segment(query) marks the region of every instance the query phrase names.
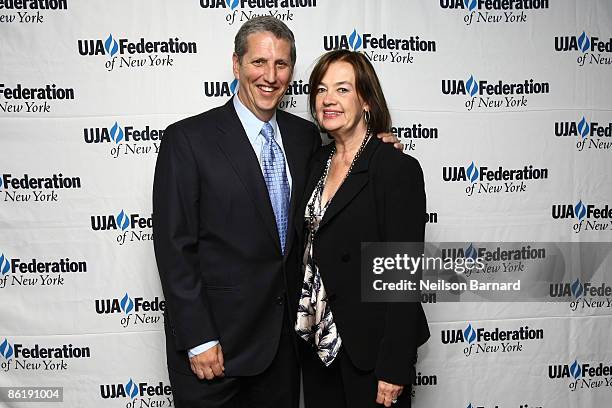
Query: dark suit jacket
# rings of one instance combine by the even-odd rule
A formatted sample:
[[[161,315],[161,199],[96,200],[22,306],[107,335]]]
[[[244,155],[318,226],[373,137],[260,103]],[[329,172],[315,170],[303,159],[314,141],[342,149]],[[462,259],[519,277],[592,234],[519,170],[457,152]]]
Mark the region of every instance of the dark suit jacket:
[[[355,164],[351,174],[340,187],[325,213],[315,238],[313,253],[326,289],[330,306],[347,354],[356,367],[363,370],[374,370],[378,378],[396,384],[410,384],[414,378],[414,366],[417,348],[429,338],[429,331],[421,303],[361,303],[360,255],[361,242],[423,242],[425,226],[425,194],[422,170],[417,160],[374,138],[368,144]],[[331,144],[315,155],[305,193],[305,203],[310,196],[323,171],[330,152]],[[299,211],[303,215],[306,207],[304,202]],[[303,224],[297,222],[295,226],[301,228]]]
[[[214,339],[219,339],[224,352],[226,376],[256,375],[266,369],[276,353],[283,317],[283,309],[288,307],[290,316],[295,315],[299,278],[298,253],[294,230],[288,232],[285,257],[282,255],[273,211],[258,160],[230,100],[225,105],[170,125],[165,131],[156,166],[153,194],[153,216],[155,253],[167,307],[166,322],[167,357],[169,369],[191,374],[186,350]],[[290,220],[302,198],[309,160],[320,145],[320,135],[312,123],[282,111],[277,111],[277,120],[292,178]]]

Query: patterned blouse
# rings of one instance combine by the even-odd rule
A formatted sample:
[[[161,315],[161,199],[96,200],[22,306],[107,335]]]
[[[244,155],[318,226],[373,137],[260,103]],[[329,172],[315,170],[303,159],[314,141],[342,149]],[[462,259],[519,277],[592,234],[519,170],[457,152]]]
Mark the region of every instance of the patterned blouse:
[[[317,266],[313,260],[313,231],[309,232],[303,259],[304,279],[299,304],[295,329],[299,336],[311,344],[320,358],[326,366],[330,365],[339,352],[342,342],[332,315],[331,308],[327,306],[327,295]],[[321,194],[315,189],[306,208],[305,218],[307,223],[310,219],[310,212],[309,207],[313,204],[315,218],[314,229],[315,234],[328,206],[321,208]]]

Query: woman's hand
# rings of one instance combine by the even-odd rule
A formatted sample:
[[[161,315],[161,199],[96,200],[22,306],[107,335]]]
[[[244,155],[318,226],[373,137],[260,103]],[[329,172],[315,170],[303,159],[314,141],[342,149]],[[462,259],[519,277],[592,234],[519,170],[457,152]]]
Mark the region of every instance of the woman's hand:
[[[401,394],[403,390],[404,386],[400,385],[391,384],[381,380],[378,380],[378,389],[376,401],[378,404],[382,404],[386,407],[391,407],[392,404],[396,402],[397,399]]]

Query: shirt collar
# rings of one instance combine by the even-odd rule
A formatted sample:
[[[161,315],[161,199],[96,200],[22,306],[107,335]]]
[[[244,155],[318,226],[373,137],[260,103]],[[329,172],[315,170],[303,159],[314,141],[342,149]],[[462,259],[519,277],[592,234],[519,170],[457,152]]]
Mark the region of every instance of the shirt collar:
[[[265,122],[262,121],[253,114],[240,100],[237,92],[233,99],[233,104],[237,114],[250,141],[254,141],[260,134],[260,132]],[[269,121],[274,131],[274,137],[277,142],[279,141],[278,133],[278,127],[276,119],[276,111],[273,116]]]

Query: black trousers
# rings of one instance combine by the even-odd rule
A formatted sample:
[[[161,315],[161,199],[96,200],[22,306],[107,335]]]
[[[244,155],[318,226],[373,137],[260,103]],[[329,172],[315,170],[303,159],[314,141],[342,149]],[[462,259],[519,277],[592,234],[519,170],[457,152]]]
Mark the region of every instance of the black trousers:
[[[300,344],[300,355],[302,368],[305,408],[379,408],[385,406],[376,402],[378,382],[373,370],[363,371],[354,366],[345,350],[341,348],[339,354],[330,366],[326,367],[317,355],[305,341],[301,340],[303,344]],[[393,408],[410,408],[411,400],[411,386],[407,384]]]
[[[254,376],[244,377],[232,377],[216,378],[212,380],[199,380],[194,374],[188,375],[169,370],[170,381],[173,389],[174,401],[176,408],[299,408],[299,369],[296,348],[296,336],[291,325],[285,315],[278,349],[276,355],[271,364],[263,373]]]

